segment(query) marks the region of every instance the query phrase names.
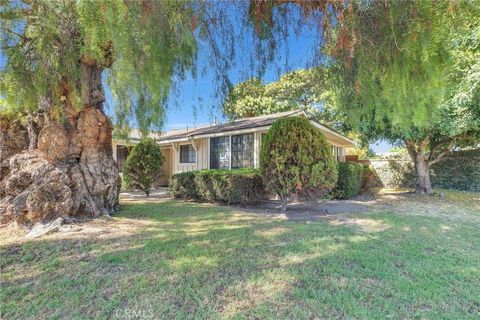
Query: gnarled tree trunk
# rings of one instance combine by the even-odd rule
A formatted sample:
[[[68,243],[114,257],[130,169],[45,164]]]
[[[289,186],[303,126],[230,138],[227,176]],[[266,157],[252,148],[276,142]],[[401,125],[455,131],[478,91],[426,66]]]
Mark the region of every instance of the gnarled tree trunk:
[[[28,143],[22,143],[23,149],[2,153],[9,156],[0,158],[0,222],[4,223],[14,220],[23,225],[30,226],[40,221],[45,222],[59,217],[94,216],[110,215],[118,206],[118,196],[121,184],[117,166],[112,156],[112,127],[108,118],[103,112],[104,96],[101,83],[101,68],[94,63],[82,62],[82,79],[81,84],[83,107],[78,110],[72,104],[70,95],[71,89],[67,79],[62,82],[61,88],[63,92],[61,109],[63,114],[62,120],[58,121],[51,105],[43,100],[36,113],[29,118],[23,135],[17,138],[28,137]],[[6,149],[7,142],[4,138],[0,142],[0,149]],[[1,127],[3,136],[7,136],[10,129]]]
[[[426,148],[428,144],[428,140],[423,140],[418,144],[417,148],[412,141],[406,141],[405,143],[410,156],[414,164],[417,175],[417,182],[416,186],[415,193],[420,194],[432,194],[433,192],[432,186],[430,178],[429,162],[426,153]]]

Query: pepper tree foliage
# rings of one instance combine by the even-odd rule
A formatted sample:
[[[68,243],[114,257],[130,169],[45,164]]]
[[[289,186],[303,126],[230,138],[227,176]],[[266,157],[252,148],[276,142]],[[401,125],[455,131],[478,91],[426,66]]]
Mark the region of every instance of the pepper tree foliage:
[[[262,144],[260,154],[260,167],[266,188],[272,192],[276,193],[282,201],[282,211],[286,209],[287,199],[294,194],[307,199],[317,198],[326,194],[334,187],[337,179],[337,166],[331,151],[331,147],[321,132],[312,125],[309,120],[303,117],[287,117],[274,122],[264,138],[262,138]]]
[[[123,179],[127,188],[137,188],[145,192],[148,197],[151,187],[162,166],[164,159],[159,146],[152,138],[145,138],[133,147],[126,160],[123,172]]]
[[[11,1],[1,0],[1,14],[2,50],[9,60],[2,72],[1,91],[8,105],[21,110],[36,110],[40,97],[48,98],[53,105],[59,106],[61,97],[58,83],[67,82],[70,88],[73,104],[82,109],[81,63],[96,64],[105,72],[106,80],[117,102],[116,118],[121,127],[126,127],[129,120],[135,116],[140,127],[145,130],[151,125],[161,127],[164,116],[164,104],[168,96],[174,74],[182,75],[193,66],[197,48],[193,31],[190,25],[195,7],[187,3],[172,1],[133,1],[111,0],[51,1],[39,0]]]
[[[408,144],[417,145],[422,142],[430,152],[428,159],[432,163],[458,142],[473,142],[480,131],[480,7],[476,1],[446,2],[421,1],[415,2],[375,1],[368,5],[358,2],[352,2],[348,13],[339,20],[343,26],[337,33],[338,42],[327,49],[335,56],[331,71],[334,76],[341,106],[349,112],[351,122],[371,139],[386,138],[394,142],[403,141]]]
[[[42,103],[56,107],[60,120],[65,114],[61,103],[63,94],[59,84],[67,84],[73,105],[80,109],[85,106],[81,82],[81,64],[95,64],[102,72],[102,78],[112,93],[115,110],[114,122],[118,125],[116,132],[125,136],[128,125],[138,126],[144,134],[153,129],[161,129],[170,98],[178,91],[176,84],[190,72],[194,78],[207,72],[213,73],[216,98],[220,100],[226,95],[231,84],[228,71],[233,67],[246,66],[253,74],[260,75],[264,73],[267,65],[273,61],[278,42],[285,38],[286,29],[273,27],[273,36],[266,40],[257,37],[248,15],[250,2],[189,1],[73,0],[56,1],[42,0],[0,0],[2,52],[7,58],[1,69],[0,94],[1,98],[0,111],[21,114],[37,110]],[[278,14],[285,14],[283,8]],[[243,54],[248,50],[250,55]]]
[[[456,146],[477,144],[480,139],[479,84],[478,70],[480,45],[479,41],[480,7],[477,1],[412,1],[408,2],[392,1],[357,1],[339,2],[326,0],[315,2],[290,1],[304,8],[306,16],[315,12],[320,14],[319,25],[323,27],[325,41],[318,48],[318,52],[326,53],[329,58],[333,89],[337,93],[340,109],[348,113],[350,123],[370,140],[382,138],[398,143],[403,142],[415,163],[418,176],[417,192],[432,193],[428,168]],[[277,19],[274,9],[285,2],[279,1],[252,2],[251,19],[262,30],[276,23],[291,24],[293,20]],[[261,36],[268,34],[262,31]]]

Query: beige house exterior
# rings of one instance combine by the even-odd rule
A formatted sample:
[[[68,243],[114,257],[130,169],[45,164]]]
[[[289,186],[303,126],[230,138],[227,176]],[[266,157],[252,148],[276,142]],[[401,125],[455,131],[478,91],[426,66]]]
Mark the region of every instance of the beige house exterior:
[[[230,169],[248,167],[259,168],[259,157],[262,135],[266,133],[275,120],[286,117],[298,116],[309,117],[304,111],[298,110],[257,117],[241,119],[230,122],[199,127],[188,130],[174,130],[152,137],[158,142],[165,160],[162,173],[157,180],[156,186],[167,185],[170,178],[174,173],[206,169]],[[338,161],[345,161],[346,148],[354,147],[354,142],[342,134],[310,118],[311,123],[320,130],[331,145],[333,153]],[[121,172],[129,149],[141,139],[137,131],[133,130],[129,141],[113,140],[113,155],[118,164]]]

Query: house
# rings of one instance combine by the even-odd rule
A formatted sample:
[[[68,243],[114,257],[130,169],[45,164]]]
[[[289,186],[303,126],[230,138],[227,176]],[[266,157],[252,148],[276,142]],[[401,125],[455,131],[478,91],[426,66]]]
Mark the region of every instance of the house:
[[[152,137],[158,142],[165,159],[162,175],[155,184],[159,186],[168,184],[168,180],[173,174],[181,172],[205,169],[232,169],[250,167],[259,168],[259,154],[262,138],[275,120],[286,117],[299,116],[310,117],[307,113],[301,110],[297,110],[256,117],[240,119],[235,121],[183,130],[174,130]],[[354,147],[354,142],[342,134],[310,118],[311,123],[320,130],[331,145],[333,153],[338,161],[345,161],[346,148]],[[113,154],[121,172],[130,147],[141,139],[136,129],[127,141],[113,140]]]

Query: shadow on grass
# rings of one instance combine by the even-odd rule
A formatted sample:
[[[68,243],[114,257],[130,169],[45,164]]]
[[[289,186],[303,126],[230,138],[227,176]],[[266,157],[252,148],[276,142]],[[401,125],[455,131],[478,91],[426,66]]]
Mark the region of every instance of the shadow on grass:
[[[121,237],[53,240],[45,240],[1,247],[2,287],[1,300],[3,316],[9,318],[117,318],[120,310],[139,310],[155,314],[154,318],[289,318],[336,317],[381,318],[389,315],[399,317],[473,316],[480,305],[475,293],[479,282],[479,253],[474,251],[480,244],[475,226],[451,225],[446,229],[443,220],[420,217],[401,217],[390,213],[374,214],[343,221],[295,222],[272,219],[268,217],[238,213],[223,207],[174,201],[167,201],[160,204],[135,204],[125,206],[116,219],[140,219],[152,222],[132,234]]]

